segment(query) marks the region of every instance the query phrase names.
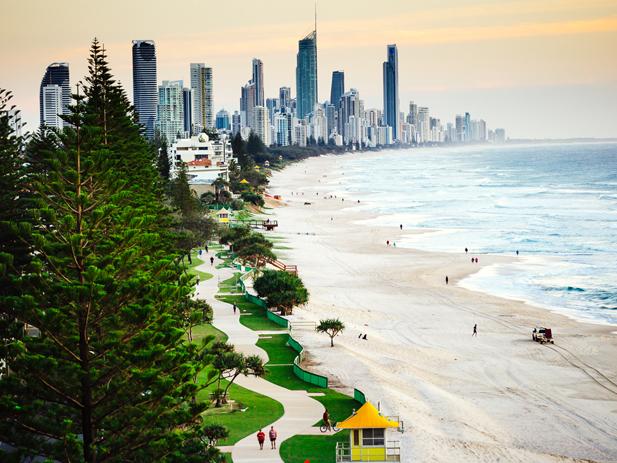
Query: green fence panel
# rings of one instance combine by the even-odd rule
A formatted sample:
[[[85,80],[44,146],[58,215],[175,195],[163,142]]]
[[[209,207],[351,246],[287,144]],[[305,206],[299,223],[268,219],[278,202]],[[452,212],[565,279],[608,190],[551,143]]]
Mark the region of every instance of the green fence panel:
[[[293,349],[299,354],[294,360],[293,371],[296,376],[303,381],[323,388],[328,388],[328,378],[324,376],[319,375],[309,372],[305,370],[299,365],[300,361],[300,355],[304,348],[295,340],[290,335],[288,338],[288,345]]]
[[[363,404],[366,402],[366,398],[365,394],[361,391],[355,388],[354,389],[354,399],[360,403]]]
[[[266,314],[267,318],[276,324],[283,327],[288,328],[289,326],[289,321],[286,319],[271,311],[266,309]]]
[[[290,336],[288,339],[288,342],[289,346],[297,352],[300,353],[302,352],[303,348],[297,341]]]
[[[258,297],[250,294],[246,292],[244,296],[247,301],[257,305],[267,310],[267,305],[265,301]]]

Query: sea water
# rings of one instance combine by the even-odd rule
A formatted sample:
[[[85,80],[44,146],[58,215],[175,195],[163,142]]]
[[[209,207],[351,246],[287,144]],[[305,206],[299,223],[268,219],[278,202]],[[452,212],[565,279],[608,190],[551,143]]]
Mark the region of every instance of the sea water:
[[[461,286],[505,297],[522,300],[579,318],[602,323],[617,324],[617,143],[578,143],[574,144],[556,144],[481,146],[400,150],[340,158],[339,167],[344,174],[331,187],[340,193],[362,200],[361,207],[379,214],[372,222],[387,226],[404,226],[404,230],[421,229],[426,233],[409,233],[397,242],[397,246],[461,253],[467,247],[470,255],[482,257],[485,253],[513,256],[519,251],[519,257],[512,263],[489,266],[463,280]]]

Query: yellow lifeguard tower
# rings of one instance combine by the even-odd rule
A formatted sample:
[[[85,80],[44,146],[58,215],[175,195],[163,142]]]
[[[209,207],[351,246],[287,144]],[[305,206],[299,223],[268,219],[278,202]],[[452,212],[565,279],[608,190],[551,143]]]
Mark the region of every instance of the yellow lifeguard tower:
[[[217,212],[217,218],[219,223],[229,223],[230,217],[230,213],[227,209],[223,208]]]
[[[347,429],[351,430],[349,442],[338,442],[336,448],[336,462],[378,462],[382,463],[389,462],[400,462],[400,441],[389,440],[389,430],[395,429],[399,432],[403,432],[403,426],[397,417],[384,417],[368,400],[361,408],[350,417],[335,426],[341,429]]]

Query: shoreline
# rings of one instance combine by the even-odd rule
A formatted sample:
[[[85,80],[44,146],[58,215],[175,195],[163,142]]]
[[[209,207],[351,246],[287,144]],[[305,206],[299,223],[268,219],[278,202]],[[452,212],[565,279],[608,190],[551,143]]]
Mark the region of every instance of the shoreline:
[[[604,388],[588,375],[595,375],[590,366],[617,382],[617,370],[610,358],[617,355],[617,342],[612,325],[594,325],[516,300],[512,300],[460,287],[457,282],[487,266],[517,261],[514,257],[483,254],[479,264],[469,264],[467,255],[385,247],[385,239],[395,240],[414,231],[357,223],[371,218],[355,201],[323,198],[323,192],[333,190],[338,155],[306,159],[274,174],[269,193],[282,195],[284,205],[272,211],[281,224],[276,234],[284,236],[290,248],[282,252],[282,259],[296,265],[311,294],[311,303],[296,311],[299,317],[315,320],[336,315],[349,327],[335,342],[337,348],[329,350],[321,336],[311,332],[300,332],[301,341],[311,353],[314,368],[348,386],[361,388],[373,402],[380,402],[388,414],[399,414],[413,426],[402,438],[404,452],[424,461],[543,461],[573,461],[577,458],[605,461],[617,461],[617,388],[600,378],[609,389]],[[531,330],[538,322],[552,327],[561,353],[531,342]],[[469,343],[472,324],[478,323],[480,337]],[[357,332],[368,332],[368,341],[357,340]],[[447,288],[443,282],[446,267],[450,282]],[[537,407],[544,414],[528,416]],[[328,184],[321,182],[327,172]]]

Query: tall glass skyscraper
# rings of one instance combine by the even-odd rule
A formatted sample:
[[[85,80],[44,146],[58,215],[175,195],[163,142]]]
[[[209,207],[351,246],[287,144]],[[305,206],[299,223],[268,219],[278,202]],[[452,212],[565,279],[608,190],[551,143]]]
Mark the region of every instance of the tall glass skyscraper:
[[[255,106],[265,106],[264,93],[263,63],[260,59],[255,58],[252,61],[252,81],[255,85]]]
[[[60,129],[67,124],[58,118],[58,114],[69,115],[69,107],[71,100],[70,82],[69,67],[68,63],[52,63],[46,69],[46,71],[41,81],[40,90],[40,125],[46,125],[55,127]],[[60,87],[61,93],[61,101],[57,101],[57,93],[58,89],[51,87],[45,91],[46,86],[55,86]],[[56,109],[51,109],[53,105]],[[54,112],[59,109],[59,113]],[[47,113],[47,123],[46,120],[46,111]]]
[[[344,71],[333,71],[332,76],[331,91],[330,100],[330,104],[338,107],[339,102],[341,97],[345,92],[344,87],[345,87],[344,78]]]
[[[392,131],[394,140],[398,140],[399,134],[400,119],[399,102],[398,57],[397,45],[387,45],[387,61],[383,63],[383,73],[384,117],[385,124],[392,127]]]
[[[189,137],[192,133],[193,125],[193,90],[190,88],[183,88],[183,109],[184,131]]]
[[[298,118],[302,119],[307,115],[313,111],[314,106],[318,100],[317,65],[317,47],[316,43],[317,37],[316,29],[299,42],[299,48],[297,56],[296,79],[296,88],[297,102],[296,113]]]
[[[133,75],[133,101],[135,109],[138,114],[139,122],[144,128],[146,137],[152,139],[154,136],[154,129],[156,117],[158,96],[157,85],[157,66],[154,40],[133,40],[132,45]]]

